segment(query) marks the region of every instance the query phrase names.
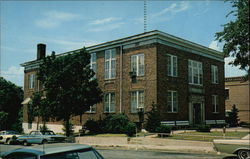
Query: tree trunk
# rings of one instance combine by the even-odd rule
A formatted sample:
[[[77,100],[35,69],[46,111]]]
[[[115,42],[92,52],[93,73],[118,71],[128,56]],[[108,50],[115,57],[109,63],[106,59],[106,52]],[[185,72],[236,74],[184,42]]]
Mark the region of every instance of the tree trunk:
[[[65,119],[65,126],[66,136],[69,137],[70,135],[71,128],[70,127],[70,119],[71,118],[67,117]]]

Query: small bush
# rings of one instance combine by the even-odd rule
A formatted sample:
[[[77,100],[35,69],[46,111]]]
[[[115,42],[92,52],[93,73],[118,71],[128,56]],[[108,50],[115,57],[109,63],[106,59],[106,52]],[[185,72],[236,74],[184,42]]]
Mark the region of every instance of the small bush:
[[[117,133],[121,134],[122,133],[126,133],[125,131],[125,127],[128,125],[129,121],[128,117],[126,115],[122,114],[116,114],[112,115],[108,115],[106,118],[104,118],[103,122],[103,126],[106,133]]]
[[[211,128],[209,125],[200,125],[197,127],[197,131],[200,132],[210,132]]]
[[[130,137],[134,135],[135,133],[136,135],[136,124],[132,122],[129,122],[125,128],[125,131],[126,135]]]
[[[160,125],[160,126],[156,128],[156,132],[159,133],[170,133],[171,132],[171,128],[167,126],[163,125]]]
[[[101,133],[101,129],[99,124],[98,121],[95,121],[91,119],[87,120],[88,121],[84,124],[84,128],[90,131],[88,132],[91,134],[96,134]]]
[[[245,122],[241,121],[243,122],[239,122],[241,123],[239,124],[241,127],[250,128],[250,123]]]

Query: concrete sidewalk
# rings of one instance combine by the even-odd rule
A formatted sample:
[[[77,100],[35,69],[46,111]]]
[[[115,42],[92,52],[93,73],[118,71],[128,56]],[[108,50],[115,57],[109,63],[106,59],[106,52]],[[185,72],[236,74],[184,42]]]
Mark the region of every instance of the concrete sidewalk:
[[[76,137],[76,143],[86,144],[91,145],[95,147],[112,148],[112,149],[117,148],[125,149],[130,150],[132,149],[137,150],[150,150],[171,151],[188,152],[217,153],[213,148],[213,144],[210,142],[191,141],[183,140],[166,139],[161,138],[139,137],[135,137],[131,138],[123,137]]]

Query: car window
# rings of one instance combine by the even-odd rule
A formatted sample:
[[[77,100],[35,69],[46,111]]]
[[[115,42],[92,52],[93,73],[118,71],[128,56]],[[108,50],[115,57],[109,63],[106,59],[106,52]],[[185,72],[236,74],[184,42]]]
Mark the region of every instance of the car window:
[[[76,152],[67,152],[50,155],[47,155],[40,158],[42,159],[104,159],[95,153],[97,152],[90,150],[86,150],[88,151]]]
[[[4,159],[37,159],[37,157],[35,155],[29,154],[15,153],[13,154],[11,154],[3,158]]]
[[[30,135],[35,135],[37,133],[35,132],[31,132]]]

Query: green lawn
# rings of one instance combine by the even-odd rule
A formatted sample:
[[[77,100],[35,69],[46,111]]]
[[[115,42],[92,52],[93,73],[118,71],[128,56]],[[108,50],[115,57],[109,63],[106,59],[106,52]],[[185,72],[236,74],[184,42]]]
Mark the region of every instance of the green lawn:
[[[212,132],[208,133],[202,132],[185,132],[187,133],[174,134],[168,137],[170,139],[177,139],[186,140],[203,141],[208,141],[210,142],[214,140],[212,139],[223,139],[224,137],[222,132]],[[247,135],[249,133],[247,132],[226,132],[225,137],[225,139],[231,139],[236,138],[234,139],[239,139]]]

